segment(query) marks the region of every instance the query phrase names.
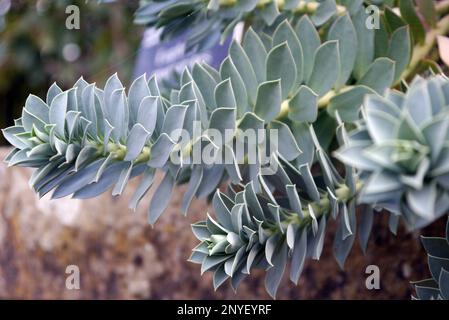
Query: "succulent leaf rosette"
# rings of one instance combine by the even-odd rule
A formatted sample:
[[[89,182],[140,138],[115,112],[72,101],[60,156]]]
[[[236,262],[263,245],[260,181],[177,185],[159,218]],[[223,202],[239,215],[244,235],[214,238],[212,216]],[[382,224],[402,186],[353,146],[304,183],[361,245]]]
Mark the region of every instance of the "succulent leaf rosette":
[[[363,120],[357,123],[357,129],[349,134],[346,144],[335,154],[341,161],[359,170],[364,181],[364,186],[359,198],[360,202],[373,204],[403,217],[410,227],[419,228],[433,221],[448,211],[449,207],[449,113],[449,80],[443,76],[435,76],[429,79],[416,78],[405,93],[391,90],[383,97],[374,94],[366,97],[362,108]]]

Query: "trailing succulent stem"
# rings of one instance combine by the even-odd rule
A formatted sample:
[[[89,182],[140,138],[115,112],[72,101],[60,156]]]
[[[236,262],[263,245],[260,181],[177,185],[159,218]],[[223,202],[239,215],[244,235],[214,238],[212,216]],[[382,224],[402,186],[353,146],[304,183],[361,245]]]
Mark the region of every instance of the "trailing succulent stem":
[[[421,237],[422,242],[428,256],[429,269],[432,277],[421,281],[413,282],[417,297],[413,299],[428,300],[449,300],[449,223],[449,218],[448,220],[446,230],[446,238],[438,237]]]
[[[241,281],[255,268],[267,270],[266,287],[269,294],[274,298],[290,256],[291,269],[290,278],[292,282],[297,283],[307,256],[318,260],[322,252],[327,221],[331,215],[336,220],[341,210],[340,226],[335,237],[334,251],[338,262],[342,266],[353,243],[355,234],[355,197],[360,187],[360,183],[354,188],[339,183],[334,191],[319,191],[313,181],[302,178],[299,171],[291,170],[291,180],[305,184],[303,191],[308,190],[305,195],[299,195],[296,185],[287,184],[276,191],[285,193],[276,197],[265,187],[274,177],[260,177],[258,182],[264,190],[256,195],[254,181],[244,186],[231,188],[229,192],[230,196],[217,191],[213,200],[214,209],[217,220],[208,215],[206,220],[192,225],[192,230],[201,243],[194,249],[189,261],[201,264],[201,272],[211,271],[214,273],[213,282],[216,290],[226,279],[230,278],[232,287],[236,290]],[[368,229],[361,229],[362,239],[367,239]],[[365,240],[361,240],[362,247],[366,245]]]
[[[211,197],[215,215],[192,225],[193,232],[200,241],[189,260],[201,264],[201,272],[214,271],[214,288],[219,287],[228,278],[235,289],[254,267],[266,270],[266,289],[274,297],[287,264],[291,264],[290,279],[297,284],[306,256],[319,260],[323,247],[326,227],[331,217],[339,223],[332,248],[338,263],[342,268],[358,233],[360,246],[365,250],[371,231],[374,210],[390,210],[390,229],[395,232],[400,218],[411,228],[421,228],[449,211],[449,80],[441,74],[425,79],[415,75],[423,58],[428,57],[435,46],[436,36],[449,32],[449,17],[439,17],[447,12],[447,1],[417,10],[410,0],[399,1],[398,10],[392,10],[395,1],[374,1],[381,7],[379,28],[368,28],[366,7],[371,1],[316,1],[278,0],[244,1],[230,0],[210,1],[202,0],[186,1],[144,1],[135,18],[140,22],[162,28],[162,41],[178,35],[192,25],[187,41],[187,50],[201,50],[227,38],[238,22],[245,22],[245,33],[242,42],[232,41],[228,55],[217,70],[205,63],[198,63],[180,73],[175,86],[162,94],[155,78],[138,77],[127,91],[115,74],[102,89],[81,79],[71,89],[64,91],[55,84],[49,90],[45,101],[31,94],[26,101],[21,118],[13,126],[3,130],[5,137],[15,148],[6,159],[8,164],[36,168],[29,183],[40,196],[52,192],[53,199],[69,196],[82,199],[94,197],[112,188],[112,195],[121,195],[130,179],[139,176],[141,180],[129,203],[134,210],[153,185],[156,170],[163,172],[163,179],[156,189],[148,210],[148,222],[154,224],[168,205],[174,185],[188,182],[188,186],[182,202],[182,212],[187,213],[191,199]],[[432,283],[435,293],[437,281],[442,293],[438,297],[446,297],[446,282],[435,278]],[[251,130],[262,134],[262,139],[249,141],[245,133]],[[423,16],[430,28],[427,34],[419,16]],[[216,191],[225,181],[228,186],[226,192]],[[404,92],[392,89],[400,83]]]

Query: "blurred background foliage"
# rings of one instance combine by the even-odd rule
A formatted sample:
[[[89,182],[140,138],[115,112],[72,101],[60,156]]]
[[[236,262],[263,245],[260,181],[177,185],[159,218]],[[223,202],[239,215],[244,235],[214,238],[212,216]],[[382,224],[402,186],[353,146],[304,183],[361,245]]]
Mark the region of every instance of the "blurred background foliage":
[[[63,88],[72,85],[81,75],[89,81],[94,81],[102,85],[110,74],[118,72],[121,79],[131,81],[135,57],[138,50],[143,28],[133,23],[133,16],[139,1],[123,0],[113,4],[99,4],[95,0],[0,0],[0,106],[1,110],[0,127],[6,127],[12,124],[14,119],[20,116],[21,109],[29,92],[43,97],[48,87],[55,81]],[[69,16],[65,9],[70,5],[77,5],[80,10],[80,29],[66,29],[66,20]],[[0,144],[6,144],[2,136]]]

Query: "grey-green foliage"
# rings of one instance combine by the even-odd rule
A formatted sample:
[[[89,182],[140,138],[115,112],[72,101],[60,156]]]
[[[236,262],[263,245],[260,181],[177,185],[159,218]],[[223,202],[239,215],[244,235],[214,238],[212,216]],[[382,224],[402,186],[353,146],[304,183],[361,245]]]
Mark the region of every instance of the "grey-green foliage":
[[[232,286],[236,290],[241,281],[255,268],[267,270],[265,284],[268,293],[274,298],[288,262],[290,265],[290,280],[297,284],[307,257],[319,260],[323,247],[328,217],[339,220],[333,248],[337,261],[342,268],[355,239],[356,231],[356,196],[359,187],[356,176],[349,170],[345,178],[342,178],[316,139],[313,129],[310,125],[309,129],[314,139],[318,164],[313,177],[308,163],[296,168],[280,157],[282,164],[276,175],[260,176],[246,184],[232,185],[227,194],[217,191],[212,201],[216,219],[209,215],[205,221],[201,221],[192,225],[192,230],[201,243],[195,247],[189,260],[195,263],[201,264],[201,273],[209,271],[214,273],[213,282],[215,290],[229,278]],[[369,220],[373,213],[372,209],[368,207],[361,223],[360,244],[365,249],[371,228]],[[338,127],[338,137],[342,139],[345,132],[343,124]]]
[[[151,178],[155,169],[166,162],[164,148],[172,142],[166,133],[164,125],[180,117],[167,110],[167,102],[158,96],[158,90],[154,78],[147,82],[144,76],[137,79],[131,87],[127,97],[124,87],[115,74],[107,82],[104,89],[100,89],[81,78],[71,89],[64,91],[55,84],[50,87],[45,101],[31,94],[25,103],[21,118],[13,126],[3,130],[4,136],[15,148],[6,159],[9,165],[24,166],[36,168],[30,180],[30,185],[41,196],[53,191],[52,198],[58,198],[73,194],[75,198],[87,198],[97,196],[114,185],[113,194],[119,195],[131,177],[142,174]],[[160,150],[153,153],[152,160],[148,161],[150,148]],[[139,190],[133,202],[139,201]]]
[[[286,19],[295,21],[305,14],[309,14],[315,26],[322,26],[345,12],[353,13],[364,7],[363,1],[343,0],[310,1],[290,0],[283,1],[275,0],[201,0],[185,1],[165,0],[159,1],[143,0],[140,7],[136,13],[136,23],[162,28],[162,39],[169,39],[185,32],[187,26],[190,26],[187,41],[187,50],[200,50],[211,46],[227,38],[235,26],[240,22],[251,21],[251,25],[259,31],[268,31]],[[393,1],[376,0],[378,1],[366,1],[367,5],[371,3],[378,5],[386,4],[391,5]]]
[[[325,117],[319,109],[329,103],[328,113],[334,116],[337,111],[344,121],[355,121],[358,117],[358,111],[365,93],[376,93],[381,94],[398,79],[408,63],[411,52],[410,36],[406,26],[393,31],[385,40],[389,49],[388,55],[378,56],[374,50],[374,42],[370,43],[366,49],[367,42],[360,42],[356,28],[364,28],[359,21],[365,19],[363,9],[353,17],[346,13],[332,21],[324,35],[320,37],[310,18],[305,15],[293,25],[285,20],[272,32],[272,36],[264,35],[260,37],[250,28],[246,33],[241,45],[235,42],[231,46],[229,55],[222,64],[218,73],[207,69],[212,77],[205,76],[200,67],[194,67],[191,76],[187,73],[181,80],[181,86],[188,90],[192,79],[203,96],[206,105],[215,108],[213,97],[224,99],[223,92],[230,92],[229,83],[234,97],[226,100],[229,107],[236,105],[238,121],[247,112],[252,112],[267,123],[272,120],[291,121],[290,129],[297,138],[303,131],[301,123],[312,123]],[[306,158],[311,161],[308,145],[304,145],[310,138],[306,132],[304,139],[298,138],[298,144],[303,153],[298,159],[298,165]],[[277,95],[277,80],[280,80],[281,96]],[[176,102],[178,94],[175,90],[172,100]],[[359,61],[368,62],[362,68]],[[394,55],[398,60],[390,59]]]
[[[234,183],[252,180],[259,174],[261,163],[239,166],[236,159],[234,165],[204,166],[187,161],[195,144],[216,145],[207,134],[208,129],[233,130],[235,138],[215,147],[230,150],[235,159],[233,142],[237,137],[237,129],[278,129],[280,142],[270,153],[280,155],[298,167],[306,163],[310,166],[314,158],[314,146],[306,124],[317,120],[319,99],[351,77],[351,73],[356,57],[340,56],[340,50],[357,51],[356,39],[350,18],[346,15],[334,21],[327,40],[322,43],[310,19],[305,15],[294,28],[286,21],[280,24],[271,37],[265,37],[265,44],[253,30],[248,31],[242,44],[233,41],[229,55],[217,70],[201,63],[182,73],[179,91],[174,90],[169,101],[161,97],[154,78],[147,83],[144,76],[139,78],[131,85],[127,95],[117,76],[110,77],[103,91],[81,79],[73,88],[63,92],[55,85],[50,88],[46,102],[31,95],[25,105],[22,117],[15,126],[4,130],[6,138],[17,148],[7,159],[10,165],[38,167],[30,183],[41,196],[54,189],[53,197],[57,198],[73,194],[74,198],[85,198],[98,195],[114,185],[113,195],[121,194],[130,177],[146,172],[145,178],[130,204],[134,209],[141,198],[151,186],[154,170],[160,167],[166,173],[160,188],[162,192],[168,193],[179,178],[194,173],[195,179],[191,179],[184,203],[185,212],[194,195],[204,197],[214,191],[223,176],[229,176]],[[183,128],[192,133],[194,119],[201,123],[202,139],[186,142],[172,136],[174,130]],[[153,224],[168,205],[168,201],[155,201],[150,205],[149,220]],[[174,153],[184,158],[185,165],[174,164],[169,160]],[[341,72],[341,65],[347,66],[345,72]],[[386,88],[394,80],[390,76]],[[287,116],[292,126],[285,124]],[[346,40],[339,42],[344,33]],[[369,88],[368,82],[363,86]],[[394,62],[387,60],[393,66]]]
[[[217,221],[210,217],[194,226],[194,230],[202,242],[195,250],[191,260],[202,264],[203,271],[214,270],[216,286],[231,276],[234,287],[254,266],[267,269],[267,290],[274,297],[290,253],[292,257],[292,279],[296,284],[306,255],[318,259],[321,253],[327,220],[331,216],[340,220],[333,250],[341,267],[355,241],[357,196],[368,172],[356,172],[348,161],[345,167],[338,170],[328,155],[337,130],[336,139],[339,145],[349,146],[354,134],[348,134],[347,129],[360,124],[360,107],[367,92],[381,100],[387,89],[397,83],[409,62],[412,51],[408,25],[386,30],[379,39],[376,31],[365,28],[366,13],[363,6],[358,5],[352,10],[328,17],[325,27],[318,29],[312,18],[303,14],[297,19],[279,21],[270,33],[259,35],[250,27],[241,44],[233,41],[228,56],[217,70],[205,64],[197,64],[181,73],[178,91],[173,89],[168,100],[162,97],[155,79],[143,76],[135,80],[127,92],[116,76],[111,76],[103,90],[81,79],[71,89],[64,91],[54,84],[44,101],[32,95],[26,101],[22,116],[14,126],[4,130],[4,135],[15,148],[6,160],[9,164],[37,168],[29,183],[41,196],[52,191],[54,199],[70,195],[76,198],[90,198],[111,189],[113,194],[120,196],[131,177],[142,176],[129,206],[135,208],[153,184],[155,171],[160,169],[165,175],[155,191],[149,210],[149,222],[154,224],[168,204],[174,185],[188,180],[188,187],[181,205],[185,214],[193,197],[206,197],[214,192],[223,180],[232,182],[228,195],[217,193],[213,200]],[[235,143],[245,129],[278,130],[279,142],[267,148],[257,144],[256,155],[266,153],[278,167],[276,175],[265,175],[262,162],[246,163],[247,153],[238,158]],[[373,211],[372,205],[379,206],[378,199],[368,199],[365,192],[363,200],[368,203],[359,225],[360,245],[365,249],[371,229]],[[201,150],[209,148],[230,153],[232,162],[223,164],[223,153],[217,152],[216,163],[209,164],[192,162],[196,146]],[[195,120],[200,124],[200,136],[187,141],[174,132],[184,128],[192,136]],[[215,141],[211,129],[233,132],[229,140]],[[387,50],[375,50],[378,43]],[[392,214],[391,227],[397,222]],[[381,203],[386,209],[390,203]]]
[[[109,78],[103,90],[81,79],[70,90],[62,91],[56,84],[50,88],[45,102],[32,94],[26,101],[22,116],[14,126],[4,130],[4,136],[16,147],[6,160],[10,164],[37,168],[29,183],[40,196],[52,191],[53,199],[70,195],[82,199],[96,196],[112,188],[112,195],[120,195],[131,178],[140,175],[142,179],[130,203],[130,208],[136,208],[140,200],[152,186],[156,169],[161,169],[165,176],[155,191],[149,210],[149,222],[153,224],[167,207],[174,185],[189,178],[189,186],[183,200],[183,209],[185,213],[193,197],[205,197],[214,192],[221,181],[228,178],[233,184],[252,183],[255,192],[267,192],[273,186],[299,201],[306,194],[304,210],[317,210],[324,223],[331,207],[335,210],[341,201],[344,218],[335,251],[341,266],[353,242],[355,199],[346,206],[348,192],[353,196],[357,189],[357,177],[350,167],[346,168],[346,178],[341,178],[326,154],[326,146],[321,146],[324,137],[317,136],[315,128],[327,111],[319,111],[320,103],[332,95],[332,101],[359,89],[382,94],[395,80],[395,62],[387,57],[375,57],[375,51],[361,50],[354,25],[356,21],[347,13],[333,20],[327,32],[321,38],[310,18],[304,16],[293,26],[287,21],[280,23],[270,36],[260,37],[250,28],[241,44],[233,41],[228,56],[217,70],[205,64],[196,64],[181,75],[179,90],[173,90],[169,100],[162,98],[154,77],[147,81],[144,75],[134,81],[127,93],[115,75]],[[239,129],[278,129],[280,143],[270,147],[268,155],[280,164],[276,177],[281,177],[281,185],[266,177],[267,184],[260,184],[262,163],[246,164],[236,157],[234,142],[239,138]],[[208,165],[191,162],[195,146],[230,151],[234,163]],[[179,135],[173,136],[174,130],[183,128],[192,134],[194,120],[200,123],[201,138],[185,142]],[[209,134],[210,129],[230,130],[234,133],[229,141],[216,142]],[[362,96],[345,104],[357,116]],[[322,178],[314,177],[310,169],[315,162],[321,163]],[[340,143],[344,141],[346,135],[343,123],[338,119]],[[357,60],[373,61],[363,70],[357,67]],[[263,211],[278,206],[274,197],[270,205],[264,202]],[[333,116],[349,114],[336,107],[332,109]],[[366,244],[370,229],[364,228],[362,243]],[[346,202],[339,197],[340,188],[351,190],[342,195]],[[182,159],[182,163],[173,163],[172,155]],[[316,221],[312,219],[313,233],[318,231]],[[405,31],[402,39],[406,44],[410,37]],[[268,151],[257,145],[257,154]],[[269,290],[274,295],[276,287],[270,286]],[[326,210],[320,207],[322,201],[326,202]],[[297,202],[294,207],[300,211],[301,207]],[[381,80],[376,79],[376,75],[383,75]],[[337,120],[329,119],[336,126]],[[283,210],[293,210],[287,206]]]
[[[220,108],[210,113],[200,113],[196,97],[190,97],[181,104],[171,104],[160,96],[158,87],[153,77],[147,82],[145,76],[139,77],[131,86],[127,95],[119,79],[114,75],[107,82],[103,90],[80,79],[70,90],[62,91],[55,83],[49,90],[45,101],[31,94],[25,104],[21,119],[17,120],[15,126],[3,130],[5,137],[15,148],[5,160],[11,165],[37,168],[30,180],[30,184],[41,197],[51,191],[53,199],[70,195],[80,199],[94,197],[113,187],[112,195],[121,195],[130,178],[142,174],[142,180],[131,201],[130,207],[135,209],[141,199],[151,187],[156,169],[161,169],[166,173],[149,208],[149,222],[154,223],[168,204],[173,186],[184,170],[190,170],[198,173],[190,181],[190,187],[183,203],[185,211],[194,195],[205,196],[214,191],[225,171],[232,171],[232,176],[241,177],[236,166],[204,168],[200,166],[183,166],[169,161],[172,154],[181,152],[184,146],[180,146],[180,137],[175,130],[182,129],[191,130],[193,120],[198,120],[207,125],[205,129],[216,126],[223,125],[218,120],[227,115],[231,127],[235,126],[235,110],[228,108]],[[164,202],[157,198],[162,193]],[[202,141],[192,141],[193,146]]]
[[[436,76],[428,79],[417,78],[413,81],[405,94],[394,90],[388,91],[384,97],[369,95],[365,98],[362,109],[363,119],[357,123],[357,129],[351,132],[345,146],[336,153],[337,157],[345,163],[363,172],[364,187],[359,197],[360,202],[368,203],[387,209],[397,215],[401,215],[410,227],[421,228],[446,213],[449,208],[449,165],[448,133],[449,120],[447,116],[449,101],[449,80],[443,76]]]
[[[424,300],[449,300],[449,223],[449,219],[448,221],[446,231],[446,238],[436,237],[422,237],[422,243],[427,253],[430,272],[432,277],[428,279],[423,280],[412,283],[415,288],[417,299]]]

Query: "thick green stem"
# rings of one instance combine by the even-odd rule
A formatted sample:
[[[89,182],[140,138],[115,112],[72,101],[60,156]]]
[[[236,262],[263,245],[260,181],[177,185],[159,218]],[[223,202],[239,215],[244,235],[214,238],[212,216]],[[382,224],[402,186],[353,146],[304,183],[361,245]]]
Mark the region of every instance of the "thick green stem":
[[[117,161],[124,161],[126,156],[127,150],[126,146],[122,145],[123,144],[113,142],[109,142],[106,149],[104,148],[103,143],[89,142],[89,145],[97,149],[96,154],[98,158],[105,157],[112,155],[112,158]],[[151,146],[145,146],[137,157],[133,162],[137,164],[148,162],[150,160],[151,152]]]
[[[301,219],[298,213],[288,213],[289,217],[282,223],[285,230],[288,225],[292,223],[296,225],[300,228],[305,228],[309,226],[312,222],[312,215],[310,211],[308,206],[301,209],[304,215]],[[323,216],[328,216],[331,211],[331,204],[328,197],[328,193],[322,194],[319,202],[310,204],[311,207],[316,218]],[[343,184],[335,190],[335,195],[339,202],[346,203],[355,197],[354,193],[350,189],[347,185]],[[271,233],[275,233],[280,232],[278,225],[271,225],[269,229]],[[361,181],[356,182],[356,189],[355,194],[359,193],[363,186]]]
[[[316,1],[305,1],[301,0],[298,4],[296,8],[292,10],[294,13],[307,14],[311,14],[315,12],[318,8],[320,4]],[[272,1],[276,1],[280,10],[283,10],[285,5],[285,1],[283,0],[260,0],[258,6],[262,7],[263,6],[271,2]],[[337,5],[337,12],[340,14],[346,12],[346,8],[343,6]]]
[[[295,13],[300,14],[311,14],[315,12],[318,8],[320,4],[316,1],[307,1],[301,0],[295,8],[291,10]],[[259,0],[256,8],[261,8],[268,4],[272,2],[276,2],[280,11],[284,10],[285,2],[284,0]],[[237,4],[238,0],[220,0],[220,6],[229,7],[233,6]],[[343,6],[337,5],[337,13],[341,15],[346,12],[346,8]]]
[[[332,90],[330,91],[318,100],[318,108],[325,108],[329,104],[331,99],[337,95],[345,92],[353,88],[354,87],[349,85],[344,87],[337,91],[336,90]],[[290,99],[288,99],[283,101],[281,105],[281,109],[276,119],[280,121],[281,121],[285,120],[288,116],[290,109]]]
[[[220,6],[234,6],[237,2],[237,0],[220,0]],[[210,2],[210,0],[209,0],[205,2]]]
[[[432,29],[427,33],[426,38],[423,44],[416,45],[413,50],[413,54],[411,59],[409,65],[402,75],[401,79],[408,79],[414,76],[419,68],[420,62],[427,57],[435,46],[438,36],[447,34],[449,31],[449,15],[439,21],[434,29]],[[354,87],[352,86],[346,86],[337,91],[333,90],[329,91],[327,94],[320,98],[318,104],[319,108],[325,108],[329,104],[330,100],[338,94],[345,92]],[[277,120],[282,121],[288,117],[290,100],[288,99],[283,101],[279,115],[277,116]],[[447,5],[449,8],[449,1],[447,1]],[[400,80],[395,84],[395,85],[399,84]],[[439,7],[442,11],[443,6]]]
[[[415,46],[411,60],[407,68],[402,75],[401,79],[409,79],[413,77],[416,73],[419,68],[420,62],[427,57],[435,46],[437,41],[438,36],[447,34],[449,31],[449,15],[446,16],[438,22],[436,28],[432,29],[427,32],[425,40],[423,44],[417,45]]]

